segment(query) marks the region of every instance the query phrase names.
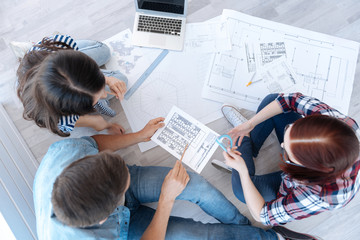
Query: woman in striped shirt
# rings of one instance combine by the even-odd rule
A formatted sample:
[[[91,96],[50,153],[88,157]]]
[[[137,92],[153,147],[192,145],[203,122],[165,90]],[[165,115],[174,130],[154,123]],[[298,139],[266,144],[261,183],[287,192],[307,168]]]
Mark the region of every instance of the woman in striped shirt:
[[[315,98],[305,96],[299,93],[291,94],[272,94],[266,97],[260,105],[257,114],[248,121],[233,121],[241,118],[239,110],[232,106],[226,106],[225,116],[235,126],[228,134],[234,139],[238,139],[238,149],[231,149],[223,153],[226,160],[226,164],[232,168],[232,184],[234,193],[238,199],[247,204],[254,219],[266,225],[276,225],[308,217],[322,212],[341,208],[351,201],[360,188],[360,178],[358,174],[360,170],[359,143],[357,136],[359,129],[357,124],[354,120]],[[270,173],[265,175],[255,175],[255,167],[253,158],[257,156],[265,140],[274,129],[280,144],[283,149],[280,167],[282,171]]]
[[[18,95],[24,106],[24,110],[23,115],[25,119],[34,120],[38,126],[47,128],[53,132],[61,136],[68,136],[75,126],[80,127],[91,127],[98,131],[106,129],[111,133],[120,134],[124,133],[123,127],[119,124],[107,122],[101,115],[88,115],[96,109],[106,115],[114,116],[115,112],[107,106],[105,84],[109,86],[110,90],[121,100],[126,90],[127,79],[124,75],[117,71],[100,70],[99,66],[104,65],[110,58],[110,51],[108,47],[100,42],[89,40],[75,40],[69,36],[65,35],[56,35],[52,37],[45,38],[30,49],[21,61],[20,65],[17,72],[18,78]]]

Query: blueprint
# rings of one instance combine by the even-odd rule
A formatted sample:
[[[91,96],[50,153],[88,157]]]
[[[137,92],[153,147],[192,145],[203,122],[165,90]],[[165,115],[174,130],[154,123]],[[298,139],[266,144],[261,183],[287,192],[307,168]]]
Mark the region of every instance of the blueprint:
[[[344,113],[348,112],[354,79],[359,47],[359,43],[281,24],[247,15],[231,10],[224,10],[222,16],[229,30],[232,44],[232,51],[220,51],[214,55],[211,61],[211,66],[205,81],[202,96],[217,101],[235,104],[240,107],[255,111],[263,98],[268,94],[275,91],[288,93],[298,91],[317,98]],[[273,66],[284,72],[288,72],[286,82],[276,84],[277,78],[273,76],[266,65],[281,57],[285,59]],[[266,72],[271,73],[266,76],[266,81],[260,76]],[[253,78],[253,84],[248,84]],[[270,87],[271,77],[273,83]]]
[[[165,119],[165,126],[156,132],[151,139],[178,159],[180,159],[183,153],[186,149],[182,162],[186,164],[195,171],[200,174],[203,169],[214,153],[219,145],[216,142],[216,138],[220,135],[215,132],[186,113],[174,105]]]
[[[121,103],[133,133],[141,130],[151,119],[159,117],[165,117],[174,105],[182,109],[205,125],[221,117],[220,103],[202,98],[200,93],[204,83],[206,75],[209,70],[210,60],[213,53],[192,54],[188,54],[187,51],[181,52],[170,51],[167,55],[150,75],[128,100],[123,100]],[[129,81],[128,90],[159,54],[162,50],[137,47],[131,45],[131,30],[126,30],[105,41],[112,50],[112,59],[106,66],[107,69],[115,70],[119,69],[128,77]],[[138,144],[141,151],[144,152],[158,145],[151,141]]]
[[[229,35],[226,22],[221,20],[221,18],[217,18],[210,21],[199,23],[192,23],[186,25],[186,31],[184,47],[184,52],[191,54],[208,53],[214,53],[220,51],[226,51],[231,50],[231,46],[230,35]]]

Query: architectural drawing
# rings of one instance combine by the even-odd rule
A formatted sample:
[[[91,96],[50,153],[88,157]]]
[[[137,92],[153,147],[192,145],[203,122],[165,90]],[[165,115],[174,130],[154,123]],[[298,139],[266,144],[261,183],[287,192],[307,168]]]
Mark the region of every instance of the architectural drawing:
[[[359,43],[285,25],[254,17],[230,10],[224,10],[222,19],[227,22],[232,44],[232,50],[216,53],[212,60],[211,67],[203,88],[203,97],[222,102],[232,103],[244,108],[255,111],[263,98],[271,92],[264,81],[246,86],[255,72],[261,72],[263,67],[277,58],[284,57],[296,75],[297,82],[291,88],[283,89],[279,83],[275,89],[290,92],[298,91],[322,100],[347,115],[350,102],[359,47]]]
[[[213,20],[200,23],[192,23],[186,25],[186,31],[184,47],[184,51],[190,54],[209,53],[214,53],[214,52],[231,50],[231,44],[230,37],[228,31],[226,22],[222,21],[220,17],[215,20],[214,18]]]
[[[149,120],[159,117],[165,117],[174,105],[179,107],[204,124],[209,123],[221,117],[220,103],[202,98],[200,94],[209,68],[212,54],[187,54],[187,52],[175,52],[171,51],[161,62],[151,74],[129,99],[121,102],[123,108],[130,125],[133,132],[139,131],[147,124]],[[161,50],[136,47],[131,45],[130,40],[131,34],[127,34],[125,31],[105,41],[111,47],[113,54],[111,61],[105,66],[109,69],[118,69],[123,72],[129,78],[128,90],[159,54]],[[152,141],[138,144],[141,151],[143,152],[157,146]],[[124,59],[133,65],[127,73],[123,67],[124,63]]]
[[[194,170],[199,173],[201,172],[208,162],[218,146],[216,139],[219,135],[174,105],[165,120],[165,126],[157,131],[151,139],[177,158],[180,159],[187,145],[188,146],[182,161]]]

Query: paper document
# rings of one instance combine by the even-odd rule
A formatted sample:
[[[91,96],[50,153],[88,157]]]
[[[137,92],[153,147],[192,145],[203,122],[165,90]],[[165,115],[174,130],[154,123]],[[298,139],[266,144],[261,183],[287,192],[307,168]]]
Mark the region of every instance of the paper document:
[[[231,10],[225,9],[222,14],[223,20],[227,22],[233,50],[217,52],[212,59],[210,69],[204,85],[202,96],[205,98],[224,103],[224,102],[255,111],[264,97],[270,93],[278,91],[287,93],[292,92],[301,92],[305,95],[315,97],[343,113],[348,113],[353,86],[359,48],[359,43],[278,23],[255,17]],[[269,86],[265,80],[248,85],[255,73],[279,57],[284,57],[296,76],[296,84],[278,79],[278,83],[271,81],[275,84]],[[277,65],[278,69],[284,70],[285,65]],[[277,79],[269,75],[268,79]],[[284,87],[288,89],[282,91]]]
[[[227,25],[225,21],[219,19],[216,21],[197,23],[188,23],[186,26],[186,31],[184,47],[184,52],[191,54],[208,53],[213,53],[221,51],[226,51],[231,50],[231,43],[230,36],[227,29]]]
[[[220,135],[215,132],[183,111],[174,105],[165,119],[165,126],[156,132],[151,139],[178,159],[180,159],[185,148],[188,144],[188,147],[182,161],[195,171],[200,174],[203,169],[217,148],[216,138]]]
[[[265,89],[266,89],[267,93],[279,93],[283,92],[296,91],[296,84],[299,82],[295,73],[291,66],[287,63],[285,57],[280,57],[282,58],[277,59],[270,63],[268,63],[261,68],[259,73],[256,72],[255,74],[259,79],[253,80],[253,84],[249,85],[249,88],[253,87],[256,88],[258,87],[254,85],[258,82],[263,84]]]

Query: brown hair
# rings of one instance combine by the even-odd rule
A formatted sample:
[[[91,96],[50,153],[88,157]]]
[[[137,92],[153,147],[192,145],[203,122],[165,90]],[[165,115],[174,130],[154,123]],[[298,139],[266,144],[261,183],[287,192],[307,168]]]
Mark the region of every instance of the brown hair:
[[[57,177],[53,187],[51,201],[53,206],[53,210],[57,218],[66,225],[74,227],[84,227],[93,225],[108,217],[115,209],[126,190],[129,173],[125,163],[121,157],[115,153],[103,152],[96,155],[88,156],[74,162],[64,169],[61,174]]]
[[[311,115],[296,121],[293,125],[290,131],[290,149],[296,160],[306,167],[304,168],[283,163],[280,166],[281,169],[295,179],[305,182],[310,185],[330,183],[343,174],[346,170],[352,166],[359,156],[359,142],[353,129],[348,125],[337,118],[324,115]]]
[[[85,54],[78,51],[72,51],[68,48],[64,49],[59,47],[60,43],[45,39],[36,47],[41,47],[41,50],[35,50],[27,53],[21,62],[17,72],[18,79],[17,94],[24,106],[23,117],[28,120],[32,120],[40,127],[48,128],[52,132],[61,136],[69,136],[69,134],[61,131],[58,127],[59,120],[62,116],[77,115],[84,115],[94,111],[93,106],[93,95],[99,92],[105,85],[105,78],[95,61]]]

